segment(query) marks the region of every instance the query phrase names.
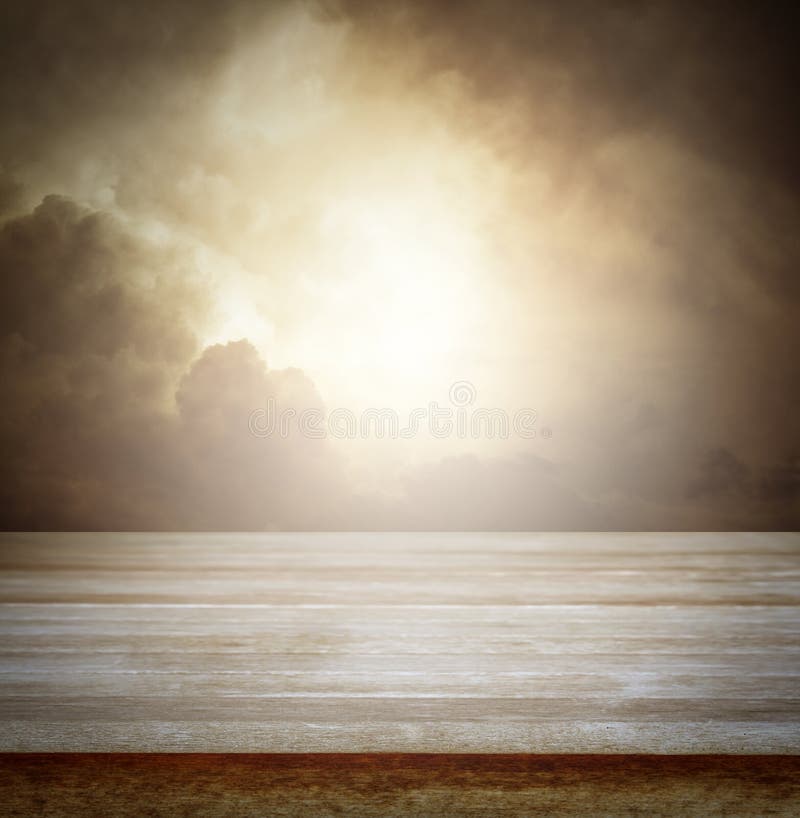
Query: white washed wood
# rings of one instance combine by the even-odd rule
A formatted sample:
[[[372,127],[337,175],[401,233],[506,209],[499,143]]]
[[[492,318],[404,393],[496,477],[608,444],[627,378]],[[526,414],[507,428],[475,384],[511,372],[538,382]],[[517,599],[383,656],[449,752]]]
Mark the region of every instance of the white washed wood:
[[[35,751],[191,750],[204,751],[748,752],[789,753],[800,749],[800,538],[795,534],[605,534],[4,534],[0,543],[0,749]]]

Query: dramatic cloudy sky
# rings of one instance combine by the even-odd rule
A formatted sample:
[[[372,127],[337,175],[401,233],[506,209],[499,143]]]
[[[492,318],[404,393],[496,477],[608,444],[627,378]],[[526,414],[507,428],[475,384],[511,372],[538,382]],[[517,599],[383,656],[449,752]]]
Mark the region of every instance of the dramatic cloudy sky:
[[[650,2],[367,2],[130,2],[4,2],[0,41],[0,380],[2,391],[0,525],[13,529],[782,529],[800,523],[800,428],[797,416],[800,325],[800,116],[796,102],[798,17],[775,4]],[[403,424],[414,408],[452,407],[450,387],[461,380],[472,385],[470,409],[534,410],[533,436],[434,435],[424,425],[416,436],[312,436],[291,421],[284,434],[253,434],[259,410],[330,413],[391,409]]]

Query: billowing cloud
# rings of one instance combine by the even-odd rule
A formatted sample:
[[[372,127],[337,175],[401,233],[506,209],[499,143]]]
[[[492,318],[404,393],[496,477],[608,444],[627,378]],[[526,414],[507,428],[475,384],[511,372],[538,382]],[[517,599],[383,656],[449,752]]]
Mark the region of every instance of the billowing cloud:
[[[343,490],[337,461],[326,444],[297,434],[258,439],[251,434],[247,420],[255,408],[269,403],[298,410],[322,405],[311,383],[297,370],[270,371],[248,341],[213,346],[201,351],[191,328],[206,306],[175,277],[181,258],[128,233],[113,217],[81,208],[65,198],[48,197],[30,214],[7,221],[0,234],[2,267],[3,471],[3,526],[18,529],[69,529],[164,528],[245,529],[325,527],[335,524]]]
[[[8,9],[0,37],[0,219],[2,434],[5,455],[1,484],[3,526],[23,528],[761,528],[797,526],[800,511],[797,491],[800,270],[800,115],[794,101],[796,12],[736,2],[693,9],[662,3],[411,2],[164,2],[152,7],[87,0],[67,5],[47,1]],[[254,436],[247,418],[270,401],[292,411],[391,406],[402,415],[447,393],[449,384],[466,378],[478,387],[477,407],[533,407],[548,435],[522,439],[317,440],[304,434]]]

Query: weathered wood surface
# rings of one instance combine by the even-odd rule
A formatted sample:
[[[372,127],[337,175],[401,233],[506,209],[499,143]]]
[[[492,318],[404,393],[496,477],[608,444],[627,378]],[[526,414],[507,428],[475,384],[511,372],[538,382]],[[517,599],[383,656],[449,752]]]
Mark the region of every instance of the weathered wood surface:
[[[0,802],[3,816],[51,818],[138,818],[145,815],[160,818],[278,818],[321,818],[334,815],[355,818],[509,818],[520,816],[589,818],[631,816],[643,817],[778,816],[796,818],[800,801],[800,758],[781,756],[634,756],[384,755],[221,755],[24,755],[0,756]]]
[[[41,751],[643,753],[796,753],[800,752],[800,536],[796,534],[5,534],[0,537],[0,751]]]

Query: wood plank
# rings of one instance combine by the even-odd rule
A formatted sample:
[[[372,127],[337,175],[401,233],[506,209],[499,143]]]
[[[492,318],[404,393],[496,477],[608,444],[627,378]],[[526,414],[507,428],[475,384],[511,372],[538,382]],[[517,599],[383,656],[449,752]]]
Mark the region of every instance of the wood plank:
[[[800,741],[800,537],[794,534],[4,534],[0,541],[0,751],[376,752],[625,753],[798,753]]]
[[[290,755],[73,755],[0,755],[0,797],[6,816],[51,815],[97,818],[139,816],[217,816],[306,818],[310,816],[337,815],[395,818],[491,818],[495,816],[535,816],[589,818],[600,816],[795,816],[800,795],[800,759],[777,756],[672,756],[560,755],[556,756],[504,755],[312,755],[299,753]]]

